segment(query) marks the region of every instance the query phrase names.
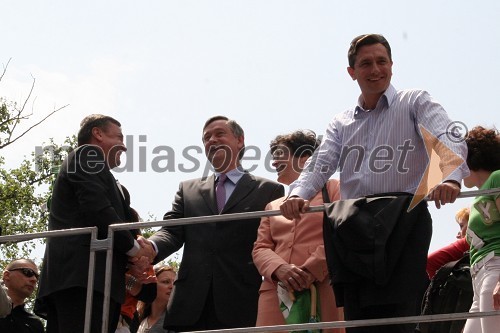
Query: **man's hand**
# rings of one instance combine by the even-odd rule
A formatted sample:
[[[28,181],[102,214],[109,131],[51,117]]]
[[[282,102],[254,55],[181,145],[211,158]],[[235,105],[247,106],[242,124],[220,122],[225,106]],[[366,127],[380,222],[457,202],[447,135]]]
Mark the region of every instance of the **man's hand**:
[[[141,248],[135,257],[141,258],[139,257],[145,256],[149,258],[151,264],[156,256],[156,253],[153,246],[151,242],[142,236],[137,237],[137,241],[141,247]]]
[[[428,195],[429,200],[434,201],[436,206],[438,209],[443,205],[454,202],[460,193],[460,188],[459,184],[453,181],[445,181],[432,189],[432,190]]]
[[[295,219],[300,219],[301,215],[307,211],[309,207],[310,203],[308,200],[305,200],[297,196],[293,196],[287,198],[280,206],[281,214],[286,218],[290,220]]]
[[[133,257],[129,257],[129,264],[130,274],[131,274],[138,279],[141,280],[143,279],[149,266],[153,261],[156,255],[153,247],[150,241],[141,236],[137,237],[137,241],[141,248]]]
[[[132,257],[129,261],[128,267],[129,271],[128,271],[130,275],[134,276],[137,280],[142,281],[147,278],[147,271],[150,265],[150,262],[148,257],[144,256],[140,257]]]

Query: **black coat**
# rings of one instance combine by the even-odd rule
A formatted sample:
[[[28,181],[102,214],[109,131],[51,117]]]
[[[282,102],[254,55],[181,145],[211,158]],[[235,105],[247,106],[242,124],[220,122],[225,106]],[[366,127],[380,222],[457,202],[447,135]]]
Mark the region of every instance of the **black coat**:
[[[251,254],[260,222],[259,218],[223,222],[196,224],[192,225],[164,227],[150,238],[157,244],[159,251],[157,259],[162,259],[174,252],[184,245],[183,257],[168,308],[165,323],[174,327],[194,325],[202,313],[208,293],[212,290],[217,318],[230,327],[250,327],[255,325],[257,312],[258,292],[262,279],[253,262]],[[181,183],[171,210],[164,215],[165,219],[214,215],[218,215],[214,186],[214,175],[207,178],[186,181]],[[284,188],[280,184],[246,173],[239,181],[221,214],[239,213],[264,210],[267,203],[284,195]]]
[[[330,233],[330,242],[325,238],[325,248],[330,273],[338,307],[344,305],[344,288],[357,291],[362,306],[369,305],[403,303],[411,296],[421,291],[431,234],[431,220],[425,200],[409,212],[407,211],[413,196],[398,193],[396,194],[382,194],[360,199],[341,200],[328,205],[326,212],[332,229],[328,230],[325,224],[325,231]]]
[[[14,307],[11,313],[4,318],[0,318],[0,333],[41,333],[45,332],[43,325],[40,319],[31,313],[25,311],[24,304]]]
[[[98,226],[98,239],[107,238],[108,225],[131,221],[129,202],[125,202],[123,195],[119,191],[116,181],[104,161],[104,157],[99,147],[87,145],[81,147],[70,153],[62,165],[54,186],[50,207],[49,230],[58,230],[83,227]],[[47,240],[37,296],[40,300],[54,292],[74,287],[87,287],[90,240],[89,234],[72,236],[54,237]],[[125,274],[128,258],[126,254],[132,247],[137,230],[124,230],[115,232],[112,272],[111,298],[117,302],[122,303],[125,297]],[[103,293],[104,289],[106,251],[98,251],[96,255],[94,290]]]

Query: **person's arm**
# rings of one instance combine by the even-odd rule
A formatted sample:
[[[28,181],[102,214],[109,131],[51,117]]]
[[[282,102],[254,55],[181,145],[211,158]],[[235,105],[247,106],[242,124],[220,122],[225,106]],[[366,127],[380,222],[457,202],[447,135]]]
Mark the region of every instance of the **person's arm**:
[[[334,119],[328,126],[323,140],[311,157],[307,160],[303,170],[298,179],[289,185],[289,197],[297,196],[306,200],[310,200],[319,192],[330,177],[336,170],[340,158],[341,150],[341,141],[338,134],[337,121]]]
[[[67,170],[63,170],[65,176],[74,189],[75,194],[78,204],[78,210],[85,215],[85,221],[89,222],[86,226],[98,226],[98,238],[106,238],[109,225],[124,222],[115,209],[111,200],[110,193],[114,192],[118,193],[118,189],[113,177],[108,168],[104,163],[104,158],[101,152],[98,148],[90,146],[82,146],[71,159],[68,164]],[[139,251],[139,248],[131,232],[127,230],[121,230],[115,232],[114,246],[116,251],[125,254],[131,250]]]
[[[252,255],[254,263],[261,275],[270,280],[283,283],[288,290],[300,290],[307,287],[313,281],[314,277],[310,273],[305,271],[301,268],[293,264],[290,264],[275,252],[276,245],[272,237],[271,230],[271,226],[272,220],[268,217],[262,217],[258,230],[257,240],[254,244]],[[271,204],[267,204],[266,210],[272,210],[273,208]]]
[[[452,261],[458,260],[463,257],[464,253],[469,250],[469,245],[464,237],[442,248],[435,251],[428,255],[427,265],[426,270],[428,275],[430,279],[435,275],[436,271],[440,268],[445,264]]]
[[[276,245],[272,237],[271,230],[271,221],[270,217],[262,217],[257,233],[257,238],[254,244],[252,255],[254,263],[257,269],[262,276],[270,280],[274,280],[273,274],[280,265],[288,263],[275,252]],[[272,206],[269,203],[264,210],[272,210]]]
[[[156,252],[156,256],[154,260],[154,264],[162,260],[181,248],[184,243],[184,226],[164,226],[152,235],[148,240],[150,242],[155,244],[153,246]],[[176,194],[171,210],[166,213],[163,218],[164,220],[180,218],[184,218],[184,183],[180,183],[179,188]]]
[[[152,303],[156,297],[157,285],[157,279],[152,265],[149,265],[146,271],[146,279],[142,278],[142,276],[138,278],[132,274],[126,273],[125,279],[126,291],[133,297],[146,303]]]
[[[442,183],[438,184],[429,194],[429,199],[435,202],[437,208],[445,204],[454,202],[459,194],[462,179],[469,175],[469,170],[465,162],[467,157],[467,146],[464,139],[460,137],[461,123],[453,122],[449,117],[443,107],[432,98],[426,91],[422,91],[416,98],[414,104],[414,110],[415,124],[419,129],[426,145],[432,145],[433,149],[440,158],[439,166],[443,175]]]
[[[309,200],[319,192],[330,177],[335,171],[339,163],[342,146],[338,133],[338,127],[342,126],[337,124],[335,118],[328,126],[325,137],[319,147],[307,161],[298,179],[291,184],[289,188],[289,194],[287,198],[280,207],[282,215],[288,219],[300,218],[301,215],[306,212],[309,207]]]
[[[302,267],[309,272],[314,276],[315,280],[322,281],[328,276],[328,270],[326,260],[325,251],[323,243],[323,239],[321,239],[316,248],[309,256],[301,267]],[[330,202],[334,202],[340,200],[340,192],[339,181],[335,179],[327,181],[326,186]],[[316,196],[323,197],[321,190]],[[303,219],[309,219],[307,215]],[[323,217],[319,217],[320,219]]]
[[[0,318],[3,318],[10,314],[12,309],[12,303],[7,293],[7,289],[2,285],[0,287]]]

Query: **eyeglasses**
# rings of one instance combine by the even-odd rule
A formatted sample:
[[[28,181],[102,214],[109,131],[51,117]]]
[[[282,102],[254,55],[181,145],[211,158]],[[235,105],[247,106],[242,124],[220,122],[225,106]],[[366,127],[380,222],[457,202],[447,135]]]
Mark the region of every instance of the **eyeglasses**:
[[[24,275],[29,278],[33,277],[34,275],[37,280],[39,279],[39,274],[34,271],[33,269],[29,268],[14,268],[7,271],[21,271],[23,275]]]

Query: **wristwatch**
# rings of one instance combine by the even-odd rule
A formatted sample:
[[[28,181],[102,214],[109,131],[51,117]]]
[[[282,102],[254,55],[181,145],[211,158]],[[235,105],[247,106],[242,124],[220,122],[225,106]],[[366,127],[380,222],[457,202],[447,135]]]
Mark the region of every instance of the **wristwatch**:
[[[137,280],[134,276],[130,275],[127,276],[128,279],[125,286],[126,291],[131,292],[131,291],[135,285],[135,284],[137,281]]]

